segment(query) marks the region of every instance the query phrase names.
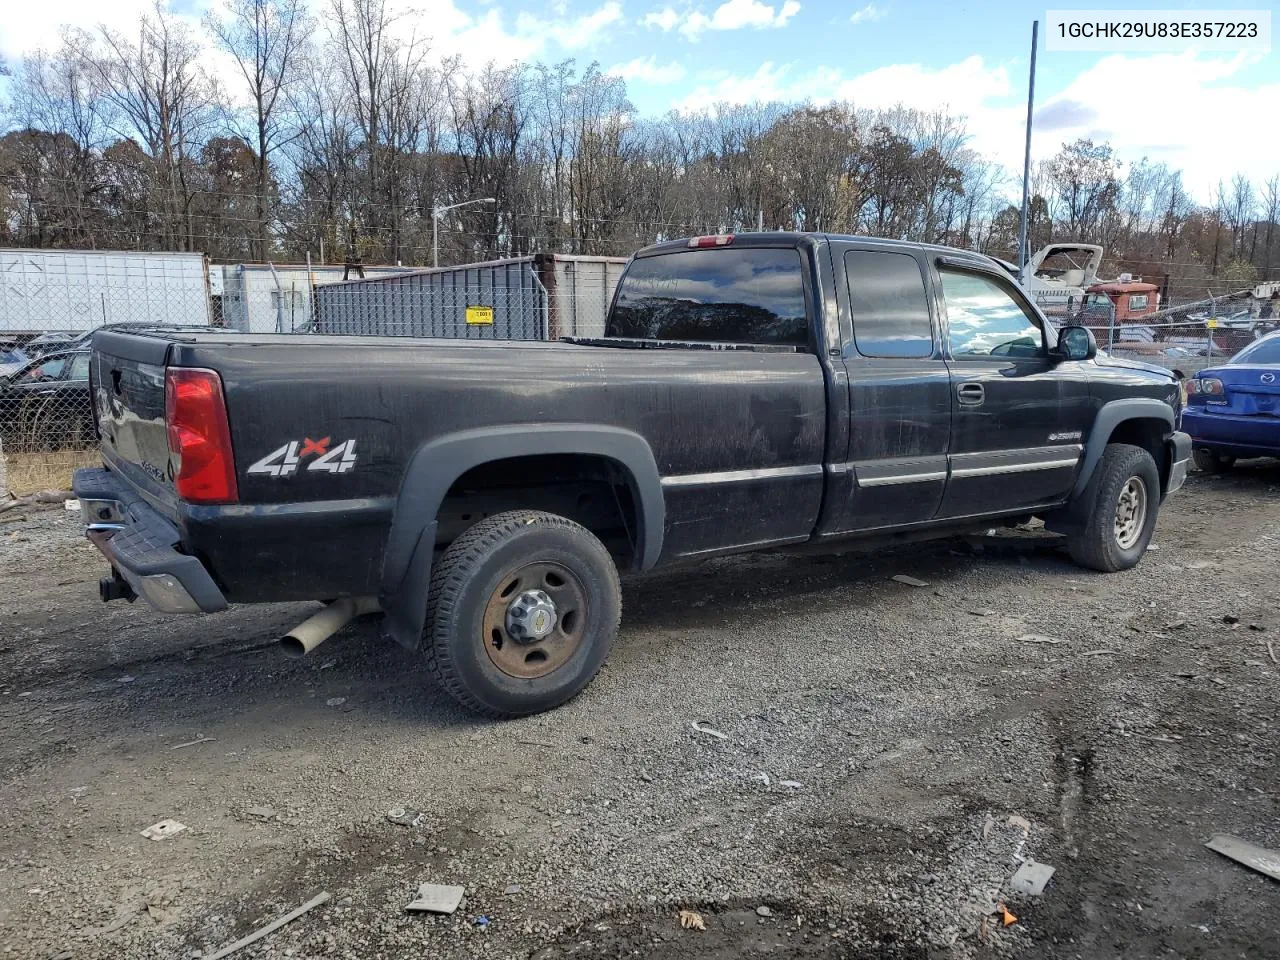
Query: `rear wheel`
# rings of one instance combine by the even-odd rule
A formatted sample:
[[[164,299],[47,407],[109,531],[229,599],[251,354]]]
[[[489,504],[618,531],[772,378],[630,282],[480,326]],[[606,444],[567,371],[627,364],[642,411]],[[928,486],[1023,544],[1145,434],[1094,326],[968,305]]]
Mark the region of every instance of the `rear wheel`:
[[[1143,448],[1126,444],[1109,444],[1098,464],[1096,479],[1089,485],[1095,499],[1089,506],[1091,511],[1083,526],[1068,538],[1068,548],[1075,562],[1087,568],[1108,572],[1131,568],[1139,562],[1146,550],[1154,531],[1161,494],[1159,473],[1152,455]]]
[[[537,511],[511,511],[484,520],[469,528],[446,550],[433,571],[424,639],[429,667],[443,688],[469,709],[495,716],[518,716],[548,710],[571,699],[592,680],[609,650],[620,619],[621,601],[617,571],[607,549],[591,532],[564,517]]]
[[[1193,455],[1196,467],[1203,472],[1215,474],[1225,472],[1233,467],[1236,458],[1204,447],[1194,448]]]

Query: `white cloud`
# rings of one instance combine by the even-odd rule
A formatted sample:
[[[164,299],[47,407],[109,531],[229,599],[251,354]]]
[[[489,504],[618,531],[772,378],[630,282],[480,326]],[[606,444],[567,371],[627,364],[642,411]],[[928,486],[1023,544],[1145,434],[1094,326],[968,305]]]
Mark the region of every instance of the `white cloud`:
[[[1043,101],[1036,114],[1054,119],[1042,132],[1033,133],[1033,156],[1042,157],[1055,153],[1062,143],[1080,137],[1110,141],[1121,159],[1131,163],[1145,157],[1183,171],[1186,189],[1201,202],[1207,202],[1219,179],[1226,180],[1239,171],[1258,183],[1280,170],[1280,128],[1264,119],[1273,116],[1280,99],[1280,82],[1248,86],[1241,74],[1259,61],[1258,55],[1210,56],[1191,53],[1173,53],[1142,56],[1108,55],[1080,73],[1061,91]]]
[[[541,19],[522,12],[517,19],[518,33],[537,36],[541,29],[561,47],[567,50],[576,50],[587,46],[597,41],[608,27],[622,20],[622,6],[617,0],[609,0],[594,11],[574,19],[559,20],[544,24]]]
[[[677,26],[681,20],[680,14],[670,7],[666,7],[659,11],[652,11],[645,15],[640,21],[641,26],[656,28],[664,32],[669,32]]]
[[[726,0],[708,14],[699,9],[682,14],[669,6],[646,14],[640,21],[640,25],[668,32],[678,27],[680,33],[694,42],[707,30],[727,31],[748,28],[760,29],[784,27],[802,9],[798,0],[784,0],[777,6],[755,0]]]
[[[661,65],[655,56],[646,57],[642,57],[611,67],[607,72],[629,82],[636,81],[653,85],[664,85],[674,83],[684,78],[685,68],[675,61]]]
[[[849,21],[854,25],[866,22],[875,22],[884,18],[887,14],[886,10],[877,6],[874,2],[870,2],[856,11],[850,16]]]

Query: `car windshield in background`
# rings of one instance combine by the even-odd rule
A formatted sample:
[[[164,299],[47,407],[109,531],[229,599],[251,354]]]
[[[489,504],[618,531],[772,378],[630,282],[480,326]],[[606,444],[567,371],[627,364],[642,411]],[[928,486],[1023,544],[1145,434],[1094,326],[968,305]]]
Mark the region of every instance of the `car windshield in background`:
[[[654,340],[804,346],[809,342],[800,252],[795,249],[761,248],[729,248],[685,251],[634,260],[623,278],[614,310],[609,315],[607,337]]]
[[[1228,362],[1232,364],[1268,365],[1280,365],[1280,336],[1260,341],[1247,347]]]

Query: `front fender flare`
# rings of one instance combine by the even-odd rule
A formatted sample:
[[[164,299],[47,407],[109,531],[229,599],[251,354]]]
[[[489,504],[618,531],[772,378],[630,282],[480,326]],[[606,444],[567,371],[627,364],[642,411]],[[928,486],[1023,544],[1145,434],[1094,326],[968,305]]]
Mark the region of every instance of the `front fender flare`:
[[[467,471],[489,462],[523,456],[562,454],[598,456],[616,463],[626,474],[640,519],[637,532],[636,566],[641,569],[652,568],[661,552],[665,522],[665,505],[656,462],[647,441],[633,431],[601,425],[564,423],[556,424],[518,424],[481,428],[449,434],[429,441],[414,453],[403,476],[384,557],[380,598],[386,614],[385,629],[402,647],[417,648],[423,628],[435,541],[438,510],[452,484]]]
[[[1139,419],[1158,419],[1166,422],[1170,434],[1176,429],[1174,412],[1167,403],[1151,398],[1128,398],[1107,402],[1100,408],[1091,429],[1073,491],[1073,499],[1080,497],[1088,486],[1115,428],[1124,421]]]

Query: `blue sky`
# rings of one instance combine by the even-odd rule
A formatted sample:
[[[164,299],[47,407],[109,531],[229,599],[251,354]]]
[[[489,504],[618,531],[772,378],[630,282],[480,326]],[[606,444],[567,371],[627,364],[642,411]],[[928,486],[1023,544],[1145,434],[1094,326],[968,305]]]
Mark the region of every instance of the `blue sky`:
[[[438,55],[458,54],[470,62],[576,58],[582,65],[594,61],[626,78],[632,102],[646,115],[703,107],[718,101],[851,99],[859,106],[945,107],[968,116],[974,147],[1016,172],[1020,167],[1031,20],[1045,17],[1045,7],[1005,0],[980,3],[904,2],[900,0],[512,0],[389,0],[402,13],[397,29],[430,35]],[[1280,170],[1280,59],[1273,53],[1200,52],[1104,54],[1049,52],[1042,34],[1037,81],[1038,124],[1032,152],[1043,158],[1077,135],[1112,140],[1122,161],[1161,160],[1185,170],[1187,188],[1206,201],[1217,181],[1242,171],[1258,183]],[[91,25],[102,20],[127,30],[150,0],[59,0],[10,8],[0,26],[0,51],[10,58],[55,41],[61,22]],[[1126,0],[1124,8],[1241,9],[1247,2],[1146,3]],[[196,21],[212,0],[178,0],[172,9]],[[323,23],[327,0],[310,0]]]

